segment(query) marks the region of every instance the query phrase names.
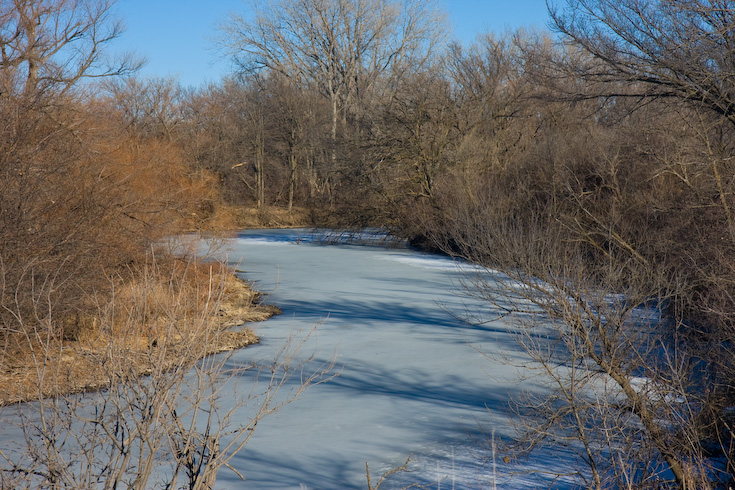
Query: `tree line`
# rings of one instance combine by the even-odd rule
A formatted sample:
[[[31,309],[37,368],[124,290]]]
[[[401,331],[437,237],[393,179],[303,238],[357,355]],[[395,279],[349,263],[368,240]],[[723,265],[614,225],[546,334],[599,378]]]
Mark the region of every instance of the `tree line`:
[[[4,1],[0,15],[3,197],[0,212],[3,310],[0,319],[7,333],[24,329],[28,318],[41,319],[71,338],[90,297],[109,286],[109,274],[143,260],[152,243],[179,230],[243,226],[251,209],[262,226],[282,222],[341,227],[381,226],[423,247],[467,258],[486,267],[493,279],[473,277],[467,292],[485,298],[492,310],[519,321],[519,339],[555,388],[547,399],[516,400],[526,447],[552,443],[573,449],[582,463],[578,480],[590,488],[718,488],[731,484],[735,470],[733,314],[735,240],[733,147],[735,72],[735,5],[728,1],[575,0],[550,9],[551,32],[519,31],[481,35],[468,45],[450,41],[445,18],[435,3],[415,0],[281,0],[253,5],[251,16],[234,15],[221,24],[219,45],[233,58],[234,73],[218,83],[185,89],[172,79],[137,79],[132,58],[105,65],[100,48],[120,34],[116,25],[103,22],[106,2]],[[81,43],[69,60],[58,61],[64,43]],[[554,349],[534,333],[551,327]],[[41,35],[37,27],[50,25],[57,30]],[[48,298],[49,307],[40,312],[39,297]]]

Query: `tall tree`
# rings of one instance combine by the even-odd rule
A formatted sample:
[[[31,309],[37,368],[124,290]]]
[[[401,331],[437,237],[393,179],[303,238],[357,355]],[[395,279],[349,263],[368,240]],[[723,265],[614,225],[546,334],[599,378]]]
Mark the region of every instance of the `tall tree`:
[[[574,44],[593,56],[586,63],[575,66],[574,74],[592,81],[621,82],[636,95],[650,95],[680,98],[703,106],[735,123],[735,3],[729,0],[686,0],[680,1],[660,0],[652,1],[630,0],[570,0],[566,9],[552,9],[551,14],[556,28]]]
[[[604,95],[650,96],[672,98],[685,101],[711,116],[698,128],[708,148],[703,157],[710,162],[712,175],[717,183],[717,195],[726,219],[731,241],[735,242],[735,214],[731,208],[727,179],[722,167],[730,160],[729,150],[723,152],[711,143],[713,133],[721,132],[720,124],[727,124],[731,130],[735,128],[735,2],[728,0],[641,1],[637,0],[571,0],[566,10],[551,10],[552,18],[556,28],[574,44],[590,55],[585,63],[578,63],[567,72],[594,82],[615,82],[612,91],[609,83],[603,90]]]
[[[122,33],[122,22],[110,19],[113,0],[7,0],[0,3],[0,73],[2,73],[0,93],[7,95],[23,93],[28,94],[43,89],[54,88],[57,93],[66,92],[82,78],[108,76],[134,71],[142,64],[131,56],[115,60],[105,58],[103,48]]]
[[[247,72],[270,70],[283,74],[303,87],[316,87],[329,99],[332,111],[331,132],[332,142],[336,143],[339,123],[364,95],[374,88],[380,77],[385,75],[402,76],[407,70],[419,67],[435,50],[443,32],[442,16],[432,2],[413,0],[280,0],[264,4],[252,2],[253,16],[250,20],[235,14],[223,27],[223,44],[232,56],[240,70]],[[336,160],[336,153],[333,148],[332,161]]]

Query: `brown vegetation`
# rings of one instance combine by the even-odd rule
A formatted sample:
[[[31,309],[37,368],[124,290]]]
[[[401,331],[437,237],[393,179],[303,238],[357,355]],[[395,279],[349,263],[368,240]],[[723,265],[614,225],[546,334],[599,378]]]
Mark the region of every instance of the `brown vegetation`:
[[[233,271],[221,268],[218,264],[176,259],[163,266],[160,262],[147,264],[144,271],[137,271],[125,280],[120,280],[109,302],[95,305],[93,311],[64,318],[65,323],[61,338],[52,334],[53,330],[28,329],[8,336],[0,376],[0,405],[103,388],[108,386],[118,374],[105,367],[109,355],[125,356],[126,371],[137,377],[150,374],[154,366],[165,369],[180,362],[191,344],[205,346],[197,355],[203,356],[244,347],[259,341],[251,329],[244,327],[244,323],[261,321],[278,312],[276,307],[258,304],[258,293],[233,275]]]
[[[24,437],[8,440],[0,452],[3,463],[0,472],[0,485],[9,488],[83,488],[124,486],[141,489],[182,483],[193,489],[211,489],[219,472],[248,442],[257,423],[300,395],[310,384],[328,379],[332,364],[304,368],[313,359],[298,360],[299,343],[284,345],[267,367],[247,362],[231,363],[230,354],[212,355],[257,341],[249,330],[227,330],[228,324],[243,321],[242,313],[255,314],[261,319],[273,313],[273,309],[244,307],[243,302],[255,299],[252,290],[215,265],[176,260],[151,262],[117,287],[111,301],[98,304],[97,314],[83,319],[75,342],[63,342],[48,335],[51,329],[33,331],[25,337],[31,359],[29,371],[27,361],[18,370],[23,379],[18,389],[5,395],[34,399],[32,404],[16,404],[15,422]],[[287,395],[275,396],[296,372],[299,376],[297,384],[290,386]],[[69,389],[96,390],[82,397],[68,393]],[[221,403],[222,384],[228,383],[229,400]],[[234,412],[248,404],[248,411]]]
[[[141,373],[160,352],[176,353],[190,333],[175,333],[172,310],[193,321],[191,331],[220,338],[224,321],[196,291],[207,282],[220,284],[206,296],[229,296],[232,286],[159,248],[161,238],[185,231],[285,225],[382,226],[418,244],[465,257],[487,267],[498,281],[471,281],[469,292],[484,297],[492,308],[519,320],[520,340],[555,388],[552,398],[533,401],[538,419],[526,415],[521,433],[528,447],[546,443],[572,445],[587,465],[579,473],[589,487],[655,488],[669,469],[678,488],[731,486],[735,473],[734,387],[735,251],[732,5],[715,1],[659,2],[576,0],[551,14],[562,44],[543,33],[523,32],[482,36],[468,46],[444,45],[443,23],[430,2],[296,2],[285,0],[257,9],[250,22],[236,16],[224,24],[222,42],[241,71],[220,83],[185,91],[174,80],[121,77],[82,87],[78,81],[91,76],[126,74],[137,64],[129,59],[103,67],[98,50],[120,33],[118,24],[106,25],[107,1],[17,0],[0,6],[0,177],[4,191],[0,206],[0,318],[4,377],[22,353],[38,355],[27,387],[47,394],[60,377],[41,379],[51,361],[54,372],[72,376],[110,347],[121,353],[137,347],[134,372]],[[550,329],[559,343],[553,352],[535,340],[537,329]],[[640,320],[640,304],[658,307],[656,319]],[[58,59],[66,42],[77,50],[73,60]],[[74,24],[87,36],[67,35]],[[99,385],[80,378],[74,386]]]

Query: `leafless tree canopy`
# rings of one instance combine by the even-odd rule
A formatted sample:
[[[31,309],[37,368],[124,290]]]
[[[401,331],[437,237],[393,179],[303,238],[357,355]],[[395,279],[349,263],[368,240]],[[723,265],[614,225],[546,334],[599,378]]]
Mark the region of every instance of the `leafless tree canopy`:
[[[595,81],[621,81],[633,89],[634,94],[682,98],[704,106],[735,124],[735,51],[732,26],[735,22],[735,5],[729,1],[692,0],[678,1],[638,1],[575,0],[568,3],[567,9],[553,9],[551,13],[555,26],[575,46],[592,55],[588,62],[576,67],[575,74]]]
[[[53,89],[59,93],[66,92],[81,79],[87,77],[100,77],[123,74],[137,69],[140,63],[131,57],[119,60],[108,59],[103,51],[105,46],[122,33],[122,22],[110,19],[111,0],[10,0],[2,2],[0,9],[0,45],[2,49],[0,65],[2,72],[2,92],[6,95],[28,93],[40,90]]]
[[[432,2],[398,0],[394,1],[374,0],[310,0],[306,2],[286,0],[263,5],[253,2],[254,19],[250,22],[236,15],[223,26],[223,44],[244,73],[257,73],[264,69],[284,75],[299,87],[316,89],[326,96],[331,106],[332,164],[337,163],[337,136],[339,120],[344,127],[348,115],[358,113],[370,96],[392,88],[409,74],[419,69],[437,48],[443,33],[441,19]]]
[[[252,5],[256,17],[250,22],[236,15],[223,27],[224,43],[243,71],[256,71],[265,68],[281,73],[303,85],[313,84],[330,96],[337,98],[340,108],[349,105],[350,99],[368,92],[380,75],[420,68],[423,61],[436,49],[442,33],[435,6],[428,2],[375,1],[371,0],[349,1],[328,1],[316,0],[303,2],[285,1]]]

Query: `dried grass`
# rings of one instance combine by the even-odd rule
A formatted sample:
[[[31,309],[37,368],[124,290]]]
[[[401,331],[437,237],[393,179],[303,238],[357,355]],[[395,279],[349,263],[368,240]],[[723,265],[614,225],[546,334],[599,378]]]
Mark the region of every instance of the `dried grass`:
[[[219,231],[224,230],[236,230],[252,228],[282,228],[308,226],[311,222],[308,210],[294,207],[290,212],[286,209],[275,207],[267,207],[259,209],[253,207],[233,206],[218,202],[212,214],[206,220],[202,220],[196,225],[199,229]]]
[[[280,312],[276,307],[259,304],[259,294],[227,269],[216,263],[196,263],[192,261],[172,260],[165,264],[151,264],[130,279],[116,286],[114,296],[97,307],[98,314],[73,319],[75,334],[72,339],[51,335],[55,331],[69,332],[68,325],[56,329],[41,325],[5,342],[5,348],[0,361],[0,406],[56,395],[96,390],[111,384],[113,378],[124,376],[142,376],[150,373],[153,367],[174,366],[183,359],[199,358],[216,353],[237,349],[259,342],[256,336],[248,327],[234,328],[248,322],[261,321]]]

